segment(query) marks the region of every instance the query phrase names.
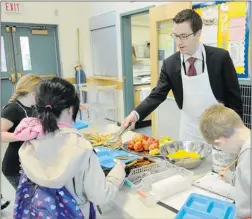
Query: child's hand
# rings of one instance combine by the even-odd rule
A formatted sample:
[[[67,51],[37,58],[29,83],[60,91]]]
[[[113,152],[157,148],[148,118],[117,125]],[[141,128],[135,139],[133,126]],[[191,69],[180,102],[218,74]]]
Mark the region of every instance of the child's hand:
[[[227,168],[223,168],[219,173],[219,177],[226,182],[233,185],[235,184],[235,172],[229,171],[231,170]]]
[[[224,177],[227,171],[227,168],[222,168],[220,172],[219,173],[219,177],[222,179],[224,179]]]
[[[126,166],[122,161],[118,160],[115,161],[115,166],[120,166],[121,168],[125,168]]]
[[[115,160],[115,165],[113,169],[111,170],[107,176],[108,180],[110,178],[114,178],[118,184],[118,188],[121,188],[119,187],[123,186],[124,181],[126,174],[125,169],[126,165],[122,162],[119,160]]]

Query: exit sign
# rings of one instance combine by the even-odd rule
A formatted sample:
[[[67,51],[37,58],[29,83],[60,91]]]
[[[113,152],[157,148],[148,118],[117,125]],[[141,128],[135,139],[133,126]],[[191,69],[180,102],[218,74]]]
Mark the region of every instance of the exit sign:
[[[5,2],[4,4],[4,8],[5,12],[14,13],[20,13],[21,11],[21,4],[16,2]]]

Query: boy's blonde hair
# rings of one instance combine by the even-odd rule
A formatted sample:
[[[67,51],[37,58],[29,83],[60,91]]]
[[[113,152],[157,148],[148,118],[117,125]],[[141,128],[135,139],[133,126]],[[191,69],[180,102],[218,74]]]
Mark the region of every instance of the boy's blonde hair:
[[[9,103],[12,103],[16,101],[19,97],[27,95],[27,94],[35,91],[37,86],[40,84],[41,80],[42,79],[38,76],[33,74],[29,74],[22,76],[19,80],[16,85],[15,92],[11,98],[10,97]]]
[[[214,144],[214,141],[220,138],[221,137],[229,138],[230,137],[234,134],[236,128],[242,127],[244,124],[239,115],[233,110],[224,106],[223,104],[217,104],[212,106],[205,110],[200,119],[200,129],[203,136],[206,141],[210,144]]]

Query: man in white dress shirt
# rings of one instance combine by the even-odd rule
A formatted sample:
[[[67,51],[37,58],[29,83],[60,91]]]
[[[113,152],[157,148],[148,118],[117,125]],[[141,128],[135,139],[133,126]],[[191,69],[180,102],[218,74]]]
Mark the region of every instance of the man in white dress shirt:
[[[196,140],[203,141],[199,128],[199,119],[204,110],[211,105],[221,102],[227,107],[231,108],[235,111],[242,117],[242,100],[238,80],[234,66],[228,51],[220,48],[212,47],[201,44],[199,40],[202,28],[202,18],[193,10],[187,9],[180,12],[174,17],[173,22],[172,37],[174,38],[179,51],[164,60],[159,79],[156,86],[148,97],[134,110],[130,114],[121,124],[126,127],[130,122],[134,123],[145,118],[161,104],[167,97],[168,92],[172,89],[177,105],[181,111],[180,140]],[[169,116],[173,115],[167,115],[167,122],[169,122]]]

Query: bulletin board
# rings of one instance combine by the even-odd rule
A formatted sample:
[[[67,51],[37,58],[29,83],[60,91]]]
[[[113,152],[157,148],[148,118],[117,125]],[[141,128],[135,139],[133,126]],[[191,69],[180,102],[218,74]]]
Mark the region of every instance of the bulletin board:
[[[233,61],[237,74],[238,78],[249,78],[249,59],[250,55],[249,42],[249,29],[250,15],[249,11],[251,6],[251,2],[233,2],[219,1],[217,2],[213,2],[198,4],[193,5],[193,9],[201,16],[203,21],[203,25],[201,37],[201,42],[206,45],[213,46],[221,48],[228,50]]]

